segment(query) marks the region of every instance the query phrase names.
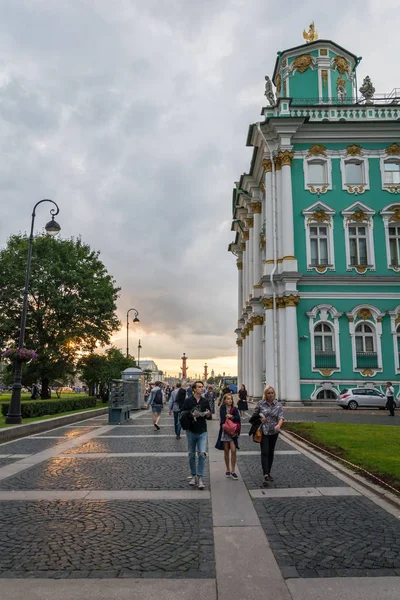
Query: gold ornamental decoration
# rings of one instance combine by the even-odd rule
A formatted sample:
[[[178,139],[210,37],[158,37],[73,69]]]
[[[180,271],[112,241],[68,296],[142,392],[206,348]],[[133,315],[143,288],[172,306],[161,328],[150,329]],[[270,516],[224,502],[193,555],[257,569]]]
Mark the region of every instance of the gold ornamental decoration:
[[[300,297],[297,295],[290,294],[292,295],[285,296],[283,297],[284,303],[286,307],[296,307],[300,300]]]
[[[363,320],[372,319],[372,314],[371,310],[367,308],[362,308],[364,309],[360,309],[357,314],[357,317]]]
[[[273,298],[263,298],[262,302],[265,309],[268,310],[272,309],[273,307]]]
[[[259,244],[260,248],[264,249],[265,247],[266,249],[266,239],[263,233],[260,233],[259,240],[260,238]]]
[[[278,73],[275,78],[275,83],[277,92],[280,93],[281,93],[282,85],[282,80],[281,75],[282,74]]]
[[[391,155],[400,155],[400,146],[397,144],[399,143],[394,143],[390,146],[386,148],[386,154]]]
[[[365,192],[365,185],[359,185],[357,186],[348,184],[347,186],[347,190],[350,194],[354,194],[357,195]]]
[[[344,73],[349,73],[349,65],[347,61],[344,57],[340,56],[336,56],[333,62],[335,69],[342,75],[346,74]]]
[[[255,214],[261,214],[262,210],[262,206],[261,202],[252,202],[251,205],[252,212]]]
[[[323,145],[319,144],[315,144],[308,149],[307,157],[314,156],[327,156],[326,151],[327,153],[327,148]]]
[[[364,376],[371,376],[371,377],[375,375],[374,371],[372,369],[368,368],[369,369],[365,369],[360,373]]]
[[[255,315],[257,316],[253,316],[252,321],[254,325],[263,325],[264,321],[264,319],[262,315]]]
[[[260,190],[263,192],[265,191],[265,187],[264,183],[261,182],[259,185]]]
[[[390,217],[389,222],[400,222],[400,206],[398,205],[392,207],[393,215]]]
[[[321,71],[321,75],[323,86],[324,87],[328,86],[327,85],[328,77],[328,72],[327,70],[323,70]]]
[[[324,377],[328,377],[332,375],[333,371],[329,369],[321,369],[320,372]]]
[[[279,157],[278,155],[278,157],[274,157],[274,163],[275,169],[276,171],[281,170],[281,161]]]
[[[315,28],[314,21],[309,25],[309,31],[303,30],[303,37],[306,41],[306,43],[310,43],[316,41],[318,38],[318,32]]]
[[[352,144],[354,145],[350,145],[347,147],[346,154],[348,156],[362,156],[362,149],[360,145]]]
[[[323,194],[327,192],[328,186],[326,185],[324,185],[320,187],[316,187],[313,185],[309,184],[308,187],[310,192],[314,194]]]
[[[238,270],[242,270],[243,268],[243,263],[242,261],[238,261],[236,262],[237,268]]]
[[[337,81],[336,82],[337,86],[343,86],[344,88],[346,87],[346,83],[345,79],[341,78],[343,77],[338,77]]]
[[[245,241],[249,241],[249,231],[244,230],[246,231],[243,232],[243,237]]]
[[[240,245],[240,247],[242,251],[246,251],[246,246],[245,242],[241,242]]]
[[[320,223],[324,223],[326,222],[330,223],[331,219],[331,218],[323,209],[319,209],[315,211],[314,211],[307,221],[309,223],[313,221]]]
[[[328,51],[325,47],[325,49],[320,49],[320,56],[326,56],[328,55]]]
[[[327,270],[327,266],[321,265],[315,267],[317,271],[317,272],[321,273],[325,273]]]
[[[284,150],[286,151],[280,151],[279,154],[279,158],[282,166],[291,166],[291,163],[294,157],[294,152],[288,151]]]
[[[384,188],[385,190],[391,192],[389,193],[393,193],[397,194],[400,193],[400,185],[385,185]]]
[[[262,161],[262,165],[263,167],[265,172],[272,172],[272,161],[269,159],[265,159]]]
[[[367,266],[358,266],[354,269],[360,274],[364,274],[367,270]]]
[[[246,218],[247,225],[249,229],[253,228],[254,226],[254,219],[253,217],[250,217]]]
[[[283,297],[277,297],[276,300],[276,308],[281,309],[281,308],[285,308],[285,301]]]
[[[400,322],[400,311],[397,315],[396,319],[395,320],[395,325],[398,325]]]
[[[243,340],[236,340],[236,343],[238,347],[242,347],[243,343]]]
[[[292,64],[292,70],[297,69],[300,73],[304,73],[313,63],[312,55],[308,54],[304,54],[295,58],[295,59]]]
[[[351,215],[347,217],[346,221],[349,222],[359,222],[357,223],[366,222],[370,222],[370,216],[368,216],[365,212],[360,209],[358,209]]]

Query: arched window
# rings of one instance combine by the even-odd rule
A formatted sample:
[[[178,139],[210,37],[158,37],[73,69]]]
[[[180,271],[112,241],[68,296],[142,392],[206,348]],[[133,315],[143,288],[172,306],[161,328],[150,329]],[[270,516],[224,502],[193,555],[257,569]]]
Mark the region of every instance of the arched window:
[[[319,391],[316,397],[317,399],[322,400],[333,400],[337,399],[337,395],[333,390],[329,389],[324,389]]]
[[[355,344],[356,350],[357,368],[378,368],[378,357],[376,349],[376,342],[375,331],[371,325],[366,323],[359,323],[355,330]]]
[[[315,368],[336,368],[336,356],[334,344],[334,334],[332,326],[327,323],[318,323],[314,329],[314,347],[315,355],[314,360],[315,364]]]
[[[314,159],[308,161],[308,172],[307,183],[314,185],[325,185],[328,183],[328,179],[327,164],[326,160],[320,159]]]
[[[383,183],[386,185],[396,185],[400,184],[400,161],[397,159],[386,159],[384,162]]]

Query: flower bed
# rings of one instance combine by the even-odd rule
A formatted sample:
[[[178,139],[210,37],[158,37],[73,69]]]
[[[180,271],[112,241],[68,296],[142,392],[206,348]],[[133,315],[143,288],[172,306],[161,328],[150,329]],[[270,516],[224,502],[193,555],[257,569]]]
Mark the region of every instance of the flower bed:
[[[95,408],[97,404],[96,397],[78,397],[76,398],[65,398],[49,400],[21,401],[21,412],[22,418],[29,418],[62,413],[70,411],[88,408]],[[2,413],[5,417],[8,413],[9,403],[2,403],[1,406]]]

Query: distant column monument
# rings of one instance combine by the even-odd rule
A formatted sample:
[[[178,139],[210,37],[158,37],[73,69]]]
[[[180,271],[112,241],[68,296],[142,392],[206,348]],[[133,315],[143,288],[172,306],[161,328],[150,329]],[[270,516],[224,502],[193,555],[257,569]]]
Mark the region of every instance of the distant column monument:
[[[204,366],[204,381],[207,381],[208,377],[208,369],[207,362]]]
[[[182,379],[187,379],[187,369],[188,369],[186,361],[187,361],[187,357],[184,352],[182,358],[181,356],[182,362],[182,368],[181,366],[182,374]]]

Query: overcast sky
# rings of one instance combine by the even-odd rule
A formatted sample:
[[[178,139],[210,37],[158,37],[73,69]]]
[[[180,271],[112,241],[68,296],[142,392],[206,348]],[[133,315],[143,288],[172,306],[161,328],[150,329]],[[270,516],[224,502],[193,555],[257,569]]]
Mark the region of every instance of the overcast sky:
[[[135,330],[131,324],[130,348],[133,355],[140,335],[143,358],[153,358],[168,374],[178,373],[182,351],[189,356],[190,375],[198,374],[205,361],[218,371],[236,372],[235,330],[237,315],[237,273],[234,257],[226,251],[230,240],[231,199],[233,183],[250,167],[251,149],[245,147],[248,125],[258,120],[264,101],[264,76],[272,74],[277,52],[303,43],[302,30],[314,19],[321,38],[331,39],[363,59],[358,71],[358,80],[369,74],[378,93],[400,86],[398,66],[398,0],[359,0],[333,3],[253,0],[0,0],[0,190],[0,245],[4,245],[10,233],[29,230],[32,206],[43,197],[53,198],[59,205],[63,238],[78,235],[94,249],[100,250],[103,262],[122,288],[118,311],[124,324],[128,307],[139,309],[140,326]],[[47,205],[42,205],[37,217],[38,230],[48,219]],[[115,346],[125,349],[125,327],[114,338]]]

